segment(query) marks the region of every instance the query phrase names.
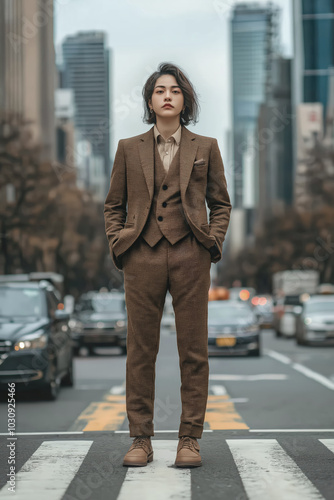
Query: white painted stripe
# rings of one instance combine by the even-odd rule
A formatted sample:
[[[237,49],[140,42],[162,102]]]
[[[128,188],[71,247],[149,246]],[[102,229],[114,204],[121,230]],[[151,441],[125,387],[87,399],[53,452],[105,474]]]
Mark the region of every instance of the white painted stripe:
[[[319,439],[319,441],[323,443],[333,454],[334,452],[334,439]]]
[[[84,431],[54,431],[50,432],[16,432],[13,437],[17,436],[22,435],[20,436],[29,435],[61,435],[84,434]],[[0,435],[6,436],[10,436],[9,435],[8,433],[0,433]]]
[[[279,432],[277,433],[284,432],[291,432],[295,433],[300,432],[334,432],[334,429],[249,429],[249,432],[255,432],[272,433]]]
[[[275,351],[268,350],[267,354],[273,358],[285,364],[290,364],[293,369],[301,373],[307,377],[312,379],[326,387],[334,391],[334,382],[328,378],[310,369],[303,365],[298,363],[294,363],[291,359]]]
[[[331,380],[324,376],[308,368],[303,365],[296,363],[295,362],[292,366],[293,368],[306,376],[318,382],[328,388],[332,390],[334,390],[334,384]]]
[[[265,353],[278,361],[280,361],[285,364],[290,364],[293,369],[301,373],[307,377],[318,382],[329,389],[334,390],[334,381],[307,367],[299,363],[295,363],[289,358],[278,352],[269,350]]]
[[[180,469],[173,467],[175,461],[178,442],[177,440],[159,440],[154,443],[154,450],[153,461],[148,463],[146,467],[129,467],[124,480],[117,500],[127,500],[131,499],[142,500],[170,500],[174,499],[191,500],[191,473],[189,468]]]
[[[249,500],[323,500],[322,496],[312,483],[303,473],[292,459],[283,449],[275,439],[238,439],[232,440],[228,439],[227,443],[230,449],[239,472]]]
[[[154,430],[154,433],[177,433],[180,431],[178,430]],[[129,433],[129,430],[115,430],[114,433]],[[204,429],[203,432],[213,432],[213,430],[211,429]]]
[[[280,361],[285,364],[291,364],[291,359],[284,355],[278,352],[271,350],[264,350],[264,353],[277,360]]]
[[[231,398],[225,401],[227,402],[240,403],[244,403],[249,402],[249,398]]]
[[[213,385],[212,384],[211,389],[214,395],[226,395],[227,392],[225,387],[222,385]]]
[[[124,381],[122,385],[116,386],[111,387],[110,392],[110,394],[118,395],[123,394],[125,393],[126,387],[126,381]]]
[[[263,374],[251,375],[217,374],[210,375],[209,379],[214,380],[239,381],[247,381],[270,380],[284,380],[288,378],[289,377],[285,374],[267,374]]]
[[[49,500],[60,500],[71,482],[75,476],[89,449],[94,441],[44,441],[27,461],[16,475],[16,484],[15,493],[8,490],[8,483],[0,490],[0,500],[16,497],[15,500]]]

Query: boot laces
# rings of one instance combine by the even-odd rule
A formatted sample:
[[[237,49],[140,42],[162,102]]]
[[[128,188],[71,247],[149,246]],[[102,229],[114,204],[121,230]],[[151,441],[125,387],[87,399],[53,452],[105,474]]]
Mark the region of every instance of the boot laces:
[[[182,447],[186,447],[192,450],[197,449],[198,447],[197,440],[188,436],[182,436],[181,439]]]
[[[132,444],[132,448],[141,448],[145,449],[145,452],[149,447],[149,439],[150,438],[146,437],[138,436],[140,437],[135,437],[135,438]]]

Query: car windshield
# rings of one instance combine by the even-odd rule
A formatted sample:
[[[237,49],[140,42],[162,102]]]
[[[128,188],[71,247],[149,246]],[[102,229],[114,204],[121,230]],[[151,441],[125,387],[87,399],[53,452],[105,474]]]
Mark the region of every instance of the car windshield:
[[[322,302],[320,301],[314,302],[310,302],[305,304],[305,310],[307,314],[314,313],[332,313],[334,316],[334,300],[332,301],[326,301]]]
[[[113,297],[109,295],[105,294],[100,294],[102,295],[97,295],[90,298],[84,299],[79,302],[76,308],[77,311],[87,311],[101,313],[113,313],[124,312],[124,299],[121,297]]]
[[[208,314],[209,321],[213,321],[216,322],[221,320],[222,322],[234,320],[237,321],[238,319],[254,321],[255,319],[254,315],[251,309],[243,304],[230,304],[222,302],[221,304],[212,306],[209,303]]]
[[[36,316],[38,317],[42,316],[44,309],[44,304],[43,295],[41,291],[37,289],[27,288],[20,288],[0,287],[0,318]]]

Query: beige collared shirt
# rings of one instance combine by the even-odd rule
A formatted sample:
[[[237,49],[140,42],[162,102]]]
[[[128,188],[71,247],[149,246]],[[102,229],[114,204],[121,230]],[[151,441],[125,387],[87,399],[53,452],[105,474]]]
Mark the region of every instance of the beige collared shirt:
[[[175,155],[178,150],[181,138],[181,132],[182,128],[180,124],[177,130],[166,140],[162,136],[157,127],[154,123],[154,135],[157,146],[164,168],[167,173],[171,163]]]

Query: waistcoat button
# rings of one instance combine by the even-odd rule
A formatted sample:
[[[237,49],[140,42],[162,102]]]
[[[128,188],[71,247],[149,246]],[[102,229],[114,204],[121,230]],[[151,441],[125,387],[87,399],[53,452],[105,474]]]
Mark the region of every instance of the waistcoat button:
[[[163,190],[165,190],[169,187],[165,184],[161,187],[163,187]]]
[[[158,218],[159,221],[162,221],[163,219],[162,215],[161,217],[160,215]]]
[[[167,205],[166,201],[165,203],[164,201],[162,204],[163,207],[166,207]]]

